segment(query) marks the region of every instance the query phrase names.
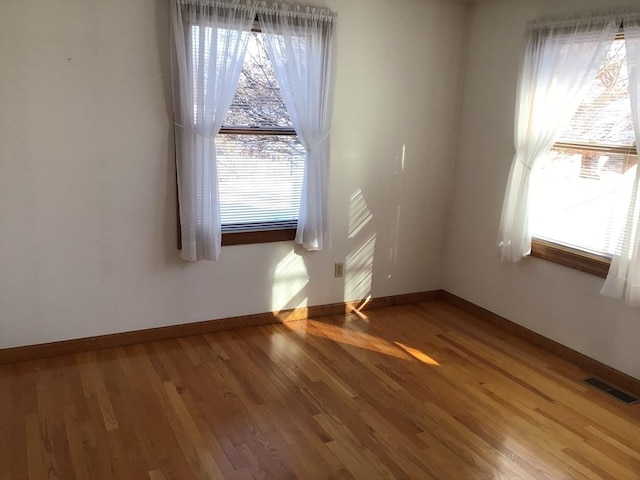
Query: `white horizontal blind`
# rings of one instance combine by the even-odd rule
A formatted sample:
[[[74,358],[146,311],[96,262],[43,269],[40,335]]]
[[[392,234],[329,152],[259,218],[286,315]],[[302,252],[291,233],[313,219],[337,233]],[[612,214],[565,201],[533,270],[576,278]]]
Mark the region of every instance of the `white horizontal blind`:
[[[222,232],[253,231],[296,227],[299,212],[304,170],[305,150],[296,136],[268,56],[262,32],[252,32],[239,84],[222,130],[216,139]],[[235,133],[238,128],[242,129],[242,133]]]
[[[530,228],[533,236],[596,253],[610,256],[618,251],[621,229],[624,225],[626,210],[637,163],[635,152],[633,127],[628,89],[628,76],[624,41],[620,39],[613,43],[597,75],[585,95],[584,99],[570,123],[561,135],[559,141],[532,175]]]
[[[272,228],[295,227],[298,217],[304,169],[305,151],[295,136],[235,135],[218,135],[217,143],[219,188],[221,215],[223,231],[234,231],[262,230]],[[277,222],[272,225],[259,225],[265,222]]]

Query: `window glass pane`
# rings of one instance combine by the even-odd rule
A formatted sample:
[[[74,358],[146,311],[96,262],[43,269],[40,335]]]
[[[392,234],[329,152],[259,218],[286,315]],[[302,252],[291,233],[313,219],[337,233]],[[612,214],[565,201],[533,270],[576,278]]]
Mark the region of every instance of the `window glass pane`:
[[[634,145],[634,135],[629,96],[629,85],[625,45],[624,40],[620,39],[614,41],[607,55],[594,80],[589,87],[583,101],[579,107],[569,125],[560,136],[560,141],[574,143],[595,143],[613,145]]]
[[[599,152],[590,150],[569,150],[553,148],[543,162],[542,167],[533,171],[531,189],[531,214],[530,223],[532,235],[585,250],[610,255],[614,254],[619,247],[620,230],[626,220],[627,208],[637,165],[637,156]]]
[[[272,65],[269,59],[263,34],[258,32],[251,32],[244,64],[235,95],[224,123],[225,126],[293,127],[288,112],[283,101],[279,86],[274,73]]]
[[[222,226],[228,226],[246,223],[282,221],[296,221],[298,217],[304,169],[305,151],[296,136],[272,135],[234,135],[224,134],[216,137],[221,218]]]

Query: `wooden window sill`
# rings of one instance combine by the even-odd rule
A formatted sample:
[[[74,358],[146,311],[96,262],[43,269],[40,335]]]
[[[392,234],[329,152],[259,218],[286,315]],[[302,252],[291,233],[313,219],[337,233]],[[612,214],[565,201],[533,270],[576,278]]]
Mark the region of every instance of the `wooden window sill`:
[[[255,231],[245,232],[223,233],[222,236],[222,246],[249,244],[264,243],[284,241],[291,241],[295,239],[296,232],[296,228],[286,229]]]
[[[533,238],[532,245],[531,256],[544,259],[553,262],[591,274],[604,278],[607,276],[611,261],[608,257],[595,254],[545,240]]]
[[[271,229],[242,232],[222,232],[221,246],[265,243],[285,241],[291,241],[295,240],[296,228],[281,228],[279,229]],[[182,240],[180,223],[178,218],[177,229],[177,249],[182,250]]]

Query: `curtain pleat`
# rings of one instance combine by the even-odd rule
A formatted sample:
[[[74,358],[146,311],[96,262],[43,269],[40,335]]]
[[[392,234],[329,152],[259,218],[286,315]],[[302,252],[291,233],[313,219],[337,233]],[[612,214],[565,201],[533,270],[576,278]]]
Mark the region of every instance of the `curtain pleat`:
[[[218,259],[221,246],[221,232],[215,143],[214,139],[225,118],[233,98],[238,82],[256,9],[255,3],[241,0],[171,0],[171,56],[177,171],[182,243],[181,257],[189,261]]]
[[[640,306],[640,169],[637,164],[632,168],[636,170],[626,219],[626,223],[621,252],[613,257],[609,272],[601,292],[606,295],[622,299],[630,306]],[[634,126],[636,145],[640,145],[640,18],[625,18],[623,24],[625,43],[627,54],[627,63],[629,78],[629,89],[632,115]]]
[[[322,250],[329,246],[328,192],[332,78],[333,74],[333,38],[335,14],[327,10],[276,4],[269,5],[262,3],[257,13],[260,27],[265,36],[268,51],[280,86],[284,101],[297,134],[306,150],[305,169],[296,240],[308,250]]]

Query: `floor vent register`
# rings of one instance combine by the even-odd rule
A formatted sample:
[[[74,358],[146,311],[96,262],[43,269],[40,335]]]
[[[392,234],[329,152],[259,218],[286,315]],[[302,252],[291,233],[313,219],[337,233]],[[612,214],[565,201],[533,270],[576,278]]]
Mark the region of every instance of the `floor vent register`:
[[[640,400],[634,396],[620,390],[594,377],[591,377],[584,380],[584,382],[625,403],[626,404],[630,405],[638,403]]]

